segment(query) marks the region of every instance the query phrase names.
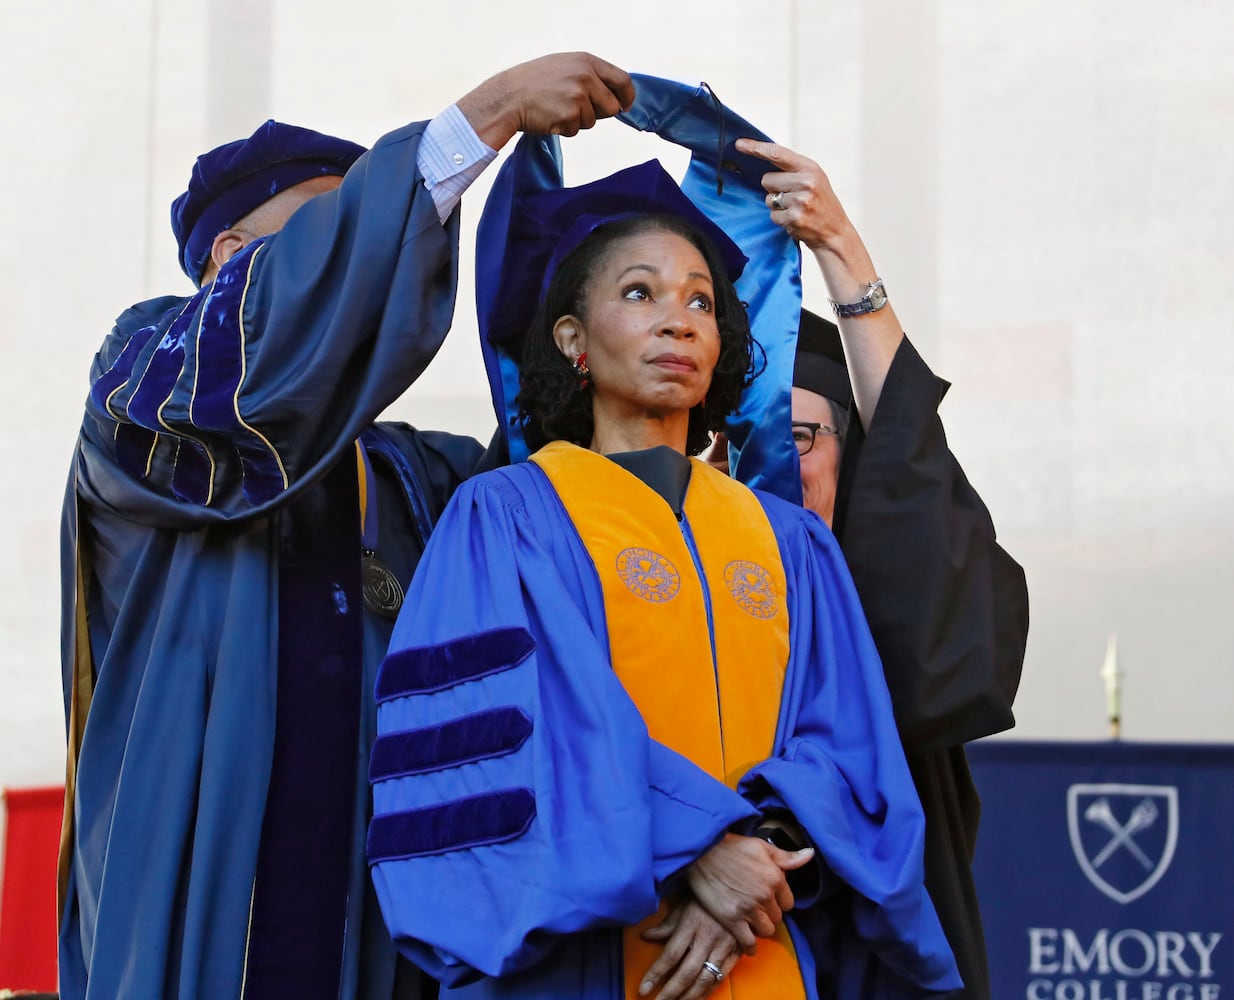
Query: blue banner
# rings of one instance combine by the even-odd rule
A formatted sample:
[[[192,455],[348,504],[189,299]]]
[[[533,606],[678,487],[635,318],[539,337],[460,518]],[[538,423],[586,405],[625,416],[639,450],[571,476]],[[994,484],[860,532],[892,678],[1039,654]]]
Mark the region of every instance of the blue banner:
[[[985,929],[994,997],[1003,1000],[1234,1000],[1234,746],[1109,743],[1030,743],[994,741],[969,746],[969,757],[983,806],[974,869]]]

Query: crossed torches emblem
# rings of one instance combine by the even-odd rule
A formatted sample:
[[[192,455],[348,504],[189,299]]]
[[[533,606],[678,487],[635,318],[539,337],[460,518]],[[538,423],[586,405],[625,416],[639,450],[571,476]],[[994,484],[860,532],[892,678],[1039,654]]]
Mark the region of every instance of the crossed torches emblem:
[[[1105,828],[1112,834],[1112,838],[1092,860],[1093,869],[1098,868],[1121,847],[1126,848],[1141,864],[1148,871],[1153,871],[1154,864],[1134,840],[1133,835],[1153,825],[1158,817],[1158,807],[1150,797],[1143,798],[1134,808],[1125,824],[1120,824],[1112,812],[1108,799],[1102,796],[1089,804],[1084,812],[1084,818]]]

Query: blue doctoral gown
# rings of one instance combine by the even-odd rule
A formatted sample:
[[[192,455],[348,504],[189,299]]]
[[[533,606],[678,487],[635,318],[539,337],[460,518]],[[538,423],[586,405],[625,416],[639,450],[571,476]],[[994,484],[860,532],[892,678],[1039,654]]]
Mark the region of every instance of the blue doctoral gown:
[[[61,991],[66,1000],[160,997],[199,1000],[247,996],[391,997],[395,958],[369,888],[362,847],[367,815],[367,757],[375,726],[372,684],[392,624],[361,611],[356,438],[368,443],[380,522],[378,553],[407,585],[429,527],[481,451],[474,441],[371,422],[424,370],[450,326],[455,295],[457,216],[444,227],[416,169],[422,122],[388,134],[354,165],[338,190],[307,202],[276,236],[255,242],[226,264],[214,282],[189,298],[165,297],[137,304],[121,316],[96,357],[64,515],[64,676],[72,743],[80,743],[60,945]],[[332,772],[321,774],[279,757],[285,735],[299,748],[333,742]],[[282,940],[288,911],[330,940]],[[287,877],[307,860],[332,885],[331,906],[321,905],[318,880]],[[76,629],[78,593],[84,593],[89,647],[83,672]],[[305,859],[319,824],[329,828],[329,856]],[[318,953],[329,955],[331,981],[320,983]],[[249,939],[264,920],[260,949]],[[267,810],[277,792],[286,809]]]
[[[818,848],[818,892],[800,900],[788,920],[809,997],[891,999],[957,988],[960,979],[922,882],[923,819],[895,730],[885,683],[857,600],[834,539],[815,516],[768,494],[758,494],[774,531],[787,575],[790,651],[773,757],[749,772],[736,792],[649,737],[638,710],[620,684],[609,661],[602,591],[594,567],[553,487],[538,466],[525,463],[474,478],[457,491],[431,538],[378,679],[378,740],[369,853],[379,898],[397,947],[468,1000],[522,997],[616,1000],[624,995],[620,929],[653,913],[677,874],[731,828],[744,829],[763,810],[787,809]]]

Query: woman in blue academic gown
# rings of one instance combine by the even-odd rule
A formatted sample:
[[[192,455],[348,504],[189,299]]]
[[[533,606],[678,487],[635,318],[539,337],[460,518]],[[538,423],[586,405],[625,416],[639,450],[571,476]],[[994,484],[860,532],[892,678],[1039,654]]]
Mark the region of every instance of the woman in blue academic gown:
[[[749,326],[731,283],[745,262],[738,249],[687,201],[657,166],[647,165],[582,188],[534,194],[525,205],[540,233],[517,258],[546,288],[524,349],[520,398],[532,460],[473,479],[457,491],[426,550],[377,683],[379,737],[373,753],[374,813],[367,846],[379,897],[397,947],[464,997],[677,998],[902,998],[953,990],[961,983],[922,882],[922,816],[898,740],[879,663],[838,549],[822,522],[794,505],[754,492],[692,458],[733,409],[754,368]],[[513,297],[502,308],[529,311],[527,302]]]

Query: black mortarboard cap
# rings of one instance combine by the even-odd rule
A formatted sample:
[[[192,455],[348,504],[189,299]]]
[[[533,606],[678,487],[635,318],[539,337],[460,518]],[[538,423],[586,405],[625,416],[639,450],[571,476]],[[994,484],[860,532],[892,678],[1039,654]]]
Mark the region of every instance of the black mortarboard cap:
[[[846,408],[851,404],[852,392],[838,327],[833,323],[803,308],[801,315],[794,366],[793,385],[816,393],[833,400]]]

